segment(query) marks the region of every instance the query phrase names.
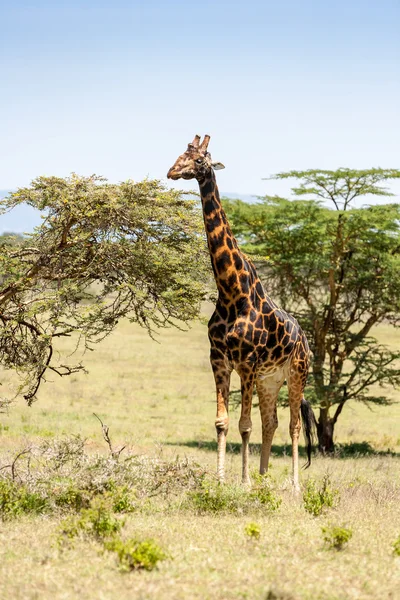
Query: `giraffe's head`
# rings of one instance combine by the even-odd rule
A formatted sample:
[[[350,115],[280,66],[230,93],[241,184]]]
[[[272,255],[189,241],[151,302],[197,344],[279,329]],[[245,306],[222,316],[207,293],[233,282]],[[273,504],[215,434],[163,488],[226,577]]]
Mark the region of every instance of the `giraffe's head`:
[[[178,158],[168,172],[167,177],[171,179],[176,180],[181,178],[186,179],[191,179],[195,178],[200,181],[203,180],[212,169],[223,169],[224,165],[221,163],[213,162],[210,154],[207,149],[210,138],[209,134],[205,136],[202,143],[200,145],[200,136],[196,135],[193,141],[188,146],[187,150],[181,155]]]

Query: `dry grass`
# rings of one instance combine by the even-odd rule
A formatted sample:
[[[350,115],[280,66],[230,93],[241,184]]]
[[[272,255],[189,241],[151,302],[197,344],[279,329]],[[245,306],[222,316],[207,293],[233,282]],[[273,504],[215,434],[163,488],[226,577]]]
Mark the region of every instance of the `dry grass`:
[[[23,516],[0,524],[0,586],[2,598],[25,599],[90,599],[218,599],[333,600],[396,599],[400,585],[400,559],[393,554],[392,544],[400,533],[400,404],[371,410],[361,405],[347,405],[340,419],[336,437],[343,443],[366,443],[383,455],[333,459],[315,458],[310,470],[302,474],[303,484],[310,475],[319,483],[327,473],[341,497],[338,506],[315,518],[305,511],[301,497],[294,497],[289,484],[290,458],[283,455],[290,450],[287,410],[279,410],[280,424],[275,438],[271,472],[278,497],[283,501],[278,510],[198,515],[186,505],[187,491],[172,474],[170,492],[150,497],[150,482],[159,476],[153,466],[172,464],[177,455],[183,464],[199,463],[201,469],[194,468],[194,477],[200,479],[202,470],[215,471],[214,388],[208,361],[208,344],[205,326],[197,323],[189,333],[172,330],[160,333],[160,344],[155,344],[138,328],[125,322],[112,337],[86,358],[90,373],[45,385],[38,403],[29,409],[21,402],[13,406],[8,415],[0,415],[1,465],[8,464],[19,449],[46,441],[52,446],[61,436],[80,435],[86,439],[85,461],[95,460],[95,454],[108,452],[95,412],[108,424],[115,448],[128,444],[120,460],[132,453],[146,465],[140,476],[129,475],[141,501],[133,513],[125,515],[124,537],[155,538],[172,556],[152,572],[120,573],[113,555],[103,551],[97,541],[77,539],[72,546],[61,548],[56,543],[62,513],[52,510],[40,516]],[[229,440],[232,452],[228,455],[229,486],[238,484],[240,470],[238,412],[233,412]],[[327,525],[349,526],[354,535],[344,551],[327,550],[320,529]],[[251,467],[258,467],[257,445],[260,441],[259,416],[254,410]],[[251,520],[260,525],[260,539],[250,539],[244,530]],[[44,462],[31,467],[43,479],[52,475]],[[395,345],[396,336],[382,328],[378,333]],[[22,458],[18,477],[26,477],[26,461]],[[82,486],[86,479],[70,474]],[[32,475],[31,486],[40,479]],[[384,454],[389,447],[395,455]]]

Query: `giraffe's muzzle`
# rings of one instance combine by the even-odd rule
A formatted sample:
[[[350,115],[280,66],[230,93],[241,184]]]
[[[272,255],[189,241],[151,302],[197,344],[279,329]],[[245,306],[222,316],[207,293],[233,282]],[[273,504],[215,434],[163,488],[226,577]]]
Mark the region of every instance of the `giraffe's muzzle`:
[[[174,180],[176,180],[180,178],[180,174],[173,170],[175,169],[171,168],[168,172],[167,174],[167,178]]]

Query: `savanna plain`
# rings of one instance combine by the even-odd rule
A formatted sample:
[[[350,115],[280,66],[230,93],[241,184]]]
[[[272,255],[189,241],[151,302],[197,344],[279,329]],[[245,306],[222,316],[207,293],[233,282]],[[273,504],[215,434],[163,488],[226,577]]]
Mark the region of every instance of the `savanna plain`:
[[[240,437],[237,426],[239,409],[232,407],[228,444],[226,485],[219,488],[215,480],[216,453],[214,384],[208,358],[207,328],[203,322],[193,323],[189,331],[162,330],[154,342],[140,326],[122,321],[115,332],[83,358],[90,373],[55,379],[42,387],[38,401],[29,408],[20,399],[0,416],[0,479],[2,487],[0,531],[0,598],[5,599],[205,599],[325,600],[400,599],[400,558],[393,547],[400,534],[400,404],[369,408],[356,402],[345,407],[337,426],[338,453],[333,459],[315,455],[310,469],[301,473],[302,492],[296,496],[290,485],[291,464],[288,409],[280,408],[269,477],[256,477],[261,431],[258,409],[254,407],[251,455],[254,488],[245,491],[240,485]],[[153,541],[149,570],[112,549],[115,534],[122,540]],[[388,327],[380,327],[375,333],[381,339],[397,348],[400,338]],[[113,456],[103,436],[101,424],[93,412],[108,426]],[[351,539],[338,539],[342,530],[351,531]],[[75,342],[68,340],[63,348],[72,350]],[[398,392],[391,390],[387,395],[399,399]],[[335,532],[330,542],[325,532]],[[232,388],[239,387],[234,377]]]

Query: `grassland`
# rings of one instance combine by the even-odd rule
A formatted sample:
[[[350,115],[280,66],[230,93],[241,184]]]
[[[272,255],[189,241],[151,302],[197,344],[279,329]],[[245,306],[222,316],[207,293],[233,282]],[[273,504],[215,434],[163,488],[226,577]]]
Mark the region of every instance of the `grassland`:
[[[124,536],[155,539],[170,555],[155,571],[123,573],[117,569],[114,555],[103,550],[97,540],[79,538],[61,549],[56,540],[64,512],[46,511],[41,515],[23,515],[0,523],[0,597],[18,599],[76,598],[85,599],[181,599],[186,598],[295,600],[398,599],[400,586],[400,558],[393,554],[392,544],[400,534],[400,405],[372,409],[351,403],[344,409],[337,428],[337,441],[367,450],[368,454],[329,459],[316,456],[310,470],[302,474],[303,486],[311,476],[319,485],[326,474],[339,494],[337,505],[314,517],[305,510],[301,497],[294,496],[289,483],[290,445],[287,410],[280,409],[271,468],[273,492],[282,502],[277,511],[243,506],[202,514],[187,502],[188,490],[172,478],[171,493],[150,494],[135,480],[138,502],[135,511],[124,516]],[[120,457],[143,457],[151,464],[172,464],[178,460],[206,471],[211,482],[215,467],[214,386],[208,360],[208,344],[205,326],[197,322],[188,333],[172,329],[161,332],[157,344],[135,325],[122,323],[117,331],[84,359],[90,374],[55,380],[44,385],[38,402],[28,409],[21,400],[12,406],[8,414],[0,415],[0,466],[9,464],[19,450],[47,442],[51,445],[71,435],[84,437],[87,456],[106,455],[108,451],[95,412],[109,426],[114,447],[127,446]],[[228,448],[228,489],[237,490],[240,472],[238,412],[232,411]],[[327,549],[320,528],[331,524],[349,527],[354,534],[347,547],[340,551]],[[260,434],[259,415],[254,409],[251,467],[257,469]],[[261,530],[259,539],[249,537],[244,531],[249,522],[256,522]],[[377,333],[390,344],[399,344],[389,329],[381,328]],[[16,478],[28,477],[27,462],[22,458]]]

